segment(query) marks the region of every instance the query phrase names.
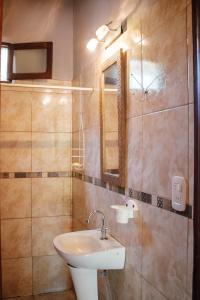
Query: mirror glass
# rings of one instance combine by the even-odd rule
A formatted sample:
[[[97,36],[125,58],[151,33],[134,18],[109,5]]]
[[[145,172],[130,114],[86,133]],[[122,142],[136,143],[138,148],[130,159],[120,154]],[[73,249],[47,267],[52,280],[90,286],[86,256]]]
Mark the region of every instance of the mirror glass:
[[[101,176],[103,181],[118,186],[124,186],[125,182],[125,133],[126,135],[125,110],[126,105],[125,96],[125,63],[126,53],[120,50],[107,60],[104,64],[102,68],[101,95],[101,122],[100,126],[101,134]]]
[[[118,129],[119,125],[118,118],[118,96],[117,98],[118,91],[117,89],[119,80],[118,75],[118,70],[117,61],[110,66],[103,72],[103,77],[104,83],[102,105],[103,129],[103,158],[104,156],[103,165],[103,169],[105,174],[111,174],[118,177],[119,175],[119,133]]]
[[[47,50],[45,49],[25,49],[23,50],[14,50],[13,59],[13,72],[16,73],[43,73],[45,72],[47,67],[46,62]]]

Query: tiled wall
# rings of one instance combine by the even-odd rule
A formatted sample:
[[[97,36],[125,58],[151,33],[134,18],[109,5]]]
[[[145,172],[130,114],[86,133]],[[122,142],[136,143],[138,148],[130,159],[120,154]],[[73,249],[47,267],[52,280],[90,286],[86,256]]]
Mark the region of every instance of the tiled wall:
[[[191,299],[192,287],[192,250],[193,223],[192,219],[168,210],[157,207],[157,196],[171,201],[171,179],[173,175],[184,176],[187,182],[188,191],[187,204],[193,206],[193,98],[191,16],[191,6],[190,1],[183,0],[173,1],[164,0],[120,1],[109,1],[110,8],[98,1],[85,0],[83,5],[77,0],[74,9],[75,39],[75,83],[82,86],[94,87],[95,91],[91,93],[82,93],[73,97],[73,147],[78,147],[79,125],[80,116],[83,116],[85,148],[85,180],[73,177],[73,225],[75,230],[85,228],[84,220],[92,209],[97,208],[104,212],[112,235],[118,239],[126,248],[126,263],[124,271],[112,271],[109,275],[113,299],[141,300],[154,299],[158,300],[167,299],[174,300]],[[125,196],[92,183],[97,183],[100,176],[99,80],[102,62],[120,46],[127,50],[127,116],[126,120],[127,130],[126,146],[127,150],[126,169],[126,190],[131,189],[151,195],[151,201],[135,201],[139,208],[139,216],[126,225],[116,224],[114,213],[110,208],[111,204],[124,203]],[[131,4],[133,11],[128,20],[128,31],[110,48],[105,51],[100,46],[95,53],[87,53],[86,43],[100,25],[129,12]],[[136,77],[145,89],[151,82],[153,73],[154,79],[153,87],[148,89],[148,95],[144,95],[140,85],[135,83],[132,78]],[[86,11],[90,12],[91,18],[83,18]],[[92,227],[99,222],[98,218],[93,218]]]
[[[71,280],[62,259],[56,253],[52,244],[53,238],[58,234],[71,230],[71,154],[71,107],[72,101],[70,93],[49,89],[36,88],[2,87],[1,94],[0,171],[1,225],[2,240],[1,245],[3,289],[3,298],[29,295],[71,289]]]

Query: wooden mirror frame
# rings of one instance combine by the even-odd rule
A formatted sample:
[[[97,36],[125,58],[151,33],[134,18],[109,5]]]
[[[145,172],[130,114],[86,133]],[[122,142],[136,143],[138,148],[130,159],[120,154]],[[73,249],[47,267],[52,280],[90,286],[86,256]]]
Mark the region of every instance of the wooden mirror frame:
[[[10,48],[12,65],[12,70],[10,75],[10,79],[13,80],[20,80],[39,79],[52,79],[52,70],[53,50],[53,43],[51,42],[35,42],[31,43],[22,43],[10,44]],[[46,61],[46,68],[45,72],[41,73],[13,73],[13,61],[14,51],[17,50],[29,50],[31,49],[45,49],[47,50]]]
[[[126,146],[125,148],[126,134],[126,92],[125,88],[126,84],[125,80],[126,68],[126,53],[120,49],[119,51],[105,62],[102,67],[101,81],[100,86],[101,86],[100,93],[100,155],[101,163],[100,161],[101,169],[101,176],[102,180],[116,186],[125,187],[125,154]],[[104,173],[104,153],[103,144],[104,146],[103,137],[103,110],[102,106],[104,94],[103,92],[104,84],[104,71],[115,63],[117,63],[118,73],[118,77],[119,79],[117,83],[118,92],[117,93],[118,115],[118,132],[119,154],[119,176]]]

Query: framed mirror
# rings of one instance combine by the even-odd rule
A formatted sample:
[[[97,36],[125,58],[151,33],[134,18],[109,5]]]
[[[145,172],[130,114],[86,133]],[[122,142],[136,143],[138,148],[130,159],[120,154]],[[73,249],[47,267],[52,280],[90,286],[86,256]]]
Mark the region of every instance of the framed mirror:
[[[1,75],[0,82],[11,82],[12,80],[41,79],[52,79],[52,68],[53,46],[53,42],[34,42],[32,43],[19,43],[15,44],[7,43],[2,43],[1,50]]]
[[[124,186],[125,176],[125,139],[126,141],[125,132],[125,114],[126,110],[125,79],[125,54],[121,49],[118,53],[105,62],[102,68],[101,83],[100,120],[101,140],[101,172],[102,180],[118,186]]]
[[[12,44],[11,48],[13,57],[12,59],[13,63],[12,76],[12,80],[27,79],[52,79],[52,62],[53,42],[35,42],[33,43],[22,43]]]

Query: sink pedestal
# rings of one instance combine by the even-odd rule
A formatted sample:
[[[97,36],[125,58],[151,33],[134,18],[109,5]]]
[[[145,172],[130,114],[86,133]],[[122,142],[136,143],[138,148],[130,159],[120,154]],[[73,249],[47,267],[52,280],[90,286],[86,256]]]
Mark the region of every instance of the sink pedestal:
[[[70,266],[69,267],[72,277],[73,283],[75,288],[76,294],[78,300],[98,300],[98,294],[97,275],[97,270],[93,269],[89,269],[77,268]]]
[[[56,250],[59,254],[69,266],[71,273],[77,297],[78,300],[98,300],[97,270],[123,269],[125,261],[125,247],[120,244],[119,242],[109,235],[106,240],[101,240],[99,231],[95,230],[82,230],[84,231],[71,232],[59,235],[53,239],[53,243]]]

